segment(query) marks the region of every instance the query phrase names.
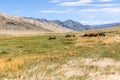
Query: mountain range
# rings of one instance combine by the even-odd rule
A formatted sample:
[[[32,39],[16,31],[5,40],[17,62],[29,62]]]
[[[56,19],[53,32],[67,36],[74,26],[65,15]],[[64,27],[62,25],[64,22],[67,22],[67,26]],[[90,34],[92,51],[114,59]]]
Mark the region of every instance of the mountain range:
[[[76,21],[70,20],[63,21],[57,20],[51,20],[43,19],[28,17],[24,17],[26,18],[35,20],[43,22],[53,23],[58,25],[62,27],[68,28],[76,31],[85,30],[98,29],[104,28],[108,28],[113,27],[120,26],[120,23],[117,22],[115,23],[104,24],[98,25],[84,25],[81,23]]]
[[[28,17],[11,16],[9,16],[4,14],[0,14],[0,30],[31,30],[45,32],[69,32],[74,31],[87,30],[92,29],[107,28],[117,26],[119,26],[120,24],[120,23],[102,24],[104,25],[84,25],[79,22],[71,20],[62,21],[58,20],[51,20],[43,19]]]
[[[90,25],[84,25],[78,22],[71,20],[62,21],[58,20],[52,20],[42,19],[29,17],[26,17],[24,18],[31,19],[43,22],[53,23],[58,25],[62,27],[68,28],[76,31],[82,30],[86,30],[90,28]]]

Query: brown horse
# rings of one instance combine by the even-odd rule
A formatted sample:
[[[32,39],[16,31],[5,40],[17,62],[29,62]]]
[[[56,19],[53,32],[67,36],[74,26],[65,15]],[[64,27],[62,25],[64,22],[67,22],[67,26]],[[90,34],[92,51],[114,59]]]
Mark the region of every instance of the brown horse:
[[[101,36],[106,36],[105,33],[102,32],[98,32],[98,35]]]
[[[74,35],[73,33],[72,37],[76,37],[75,33]]]
[[[73,36],[71,34],[67,34],[65,37],[68,38]]]
[[[47,39],[50,40],[55,40],[56,38],[56,36],[51,36]]]

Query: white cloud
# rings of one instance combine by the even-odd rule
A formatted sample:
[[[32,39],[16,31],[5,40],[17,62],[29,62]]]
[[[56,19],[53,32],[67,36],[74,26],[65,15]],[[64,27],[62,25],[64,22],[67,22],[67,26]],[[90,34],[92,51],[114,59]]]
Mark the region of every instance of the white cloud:
[[[92,15],[88,17],[93,18],[96,17]]]
[[[60,0],[52,0],[49,2],[55,3],[60,2]]]
[[[116,6],[120,6],[120,4],[112,4],[108,3],[108,4],[103,3],[99,4],[95,4],[94,2],[100,2],[98,3],[103,2],[110,2],[114,0],[101,0],[97,1],[93,0],[79,0],[77,1],[73,1],[69,2],[71,1],[67,2],[63,2],[58,5],[61,6],[85,6],[98,7],[107,7]],[[92,3],[92,4],[91,5],[91,3]]]
[[[63,6],[74,6],[87,5],[88,3],[92,3],[94,1],[92,0],[80,0],[78,1],[66,2],[61,3],[58,5]]]
[[[101,2],[112,2],[114,0],[98,0]]]
[[[88,24],[90,24],[90,22],[85,20],[83,20],[79,21],[79,22],[85,25]]]
[[[81,23],[85,25],[96,25],[105,24],[114,23],[115,21],[93,21],[81,20],[83,21],[78,21]],[[118,21],[116,21],[116,22],[117,22]]]
[[[68,9],[66,10],[47,10],[39,11],[42,13],[68,13],[72,11],[72,9]]]
[[[120,6],[120,4],[100,4],[98,5],[97,3],[96,7],[115,7]]]
[[[107,13],[105,12],[109,13],[108,12],[112,13],[116,12],[120,12],[120,8],[116,8],[113,7],[109,8],[101,8],[89,9],[85,9],[81,11],[88,12],[102,12]]]
[[[90,22],[91,25],[95,25],[106,24],[113,23],[110,21],[94,21]]]
[[[105,4],[87,4],[84,6],[96,7],[96,8],[99,7],[105,7],[103,8],[110,7],[119,7],[120,6],[119,2],[118,4],[109,4],[111,3],[107,4],[103,3]]]

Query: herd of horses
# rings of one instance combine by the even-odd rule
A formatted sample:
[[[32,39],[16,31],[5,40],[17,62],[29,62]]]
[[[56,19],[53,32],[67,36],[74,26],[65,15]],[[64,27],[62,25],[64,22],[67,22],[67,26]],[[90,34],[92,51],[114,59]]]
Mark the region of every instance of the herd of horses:
[[[99,33],[83,33],[82,32],[81,37],[94,37],[101,36],[105,37],[106,36],[105,33],[101,32],[97,32]],[[65,38],[76,37],[76,35],[74,34],[67,34],[66,33]],[[56,36],[51,36],[47,39],[50,40],[55,40],[56,38]]]
[[[105,33],[101,32],[97,32],[99,33],[82,33],[82,35],[80,36],[85,37],[94,37],[101,36],[105,36]]]

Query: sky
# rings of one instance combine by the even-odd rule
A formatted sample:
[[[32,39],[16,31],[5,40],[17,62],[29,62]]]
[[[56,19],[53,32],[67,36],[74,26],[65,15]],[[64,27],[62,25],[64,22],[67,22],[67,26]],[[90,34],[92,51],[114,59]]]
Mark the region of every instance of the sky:
[[[116,22],[120,22],[120,0],[1,0],[0,5],[0,13],[4,13],[10,15],[14,15],[26,17],[31,17],[44,19],[53,20],[60,20],[64,21],[69,19],[80,22],[83,24],[93,25],[100,24],[104,24]]]

